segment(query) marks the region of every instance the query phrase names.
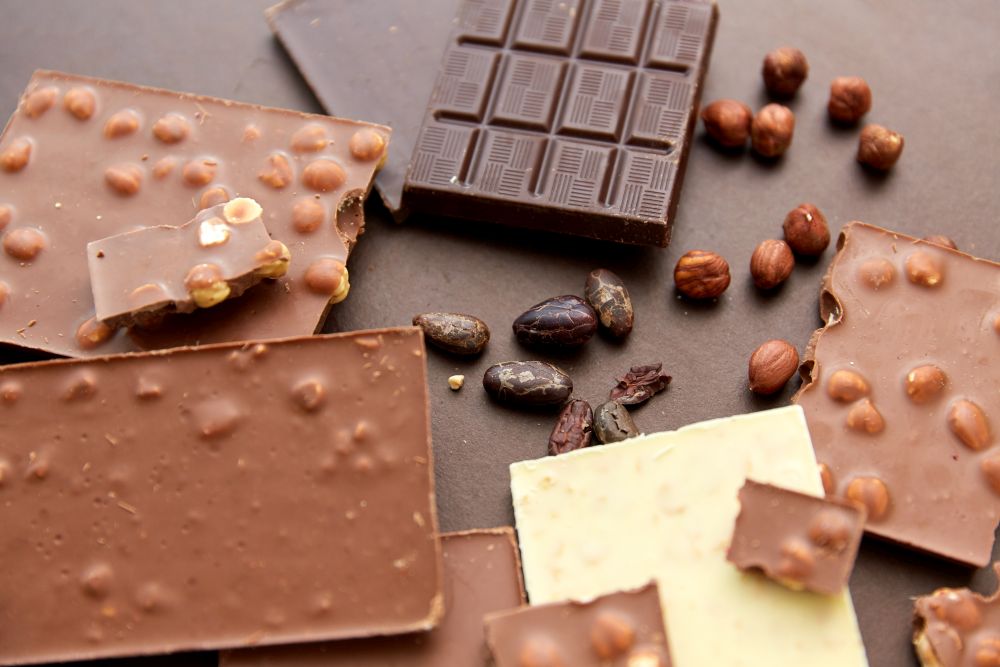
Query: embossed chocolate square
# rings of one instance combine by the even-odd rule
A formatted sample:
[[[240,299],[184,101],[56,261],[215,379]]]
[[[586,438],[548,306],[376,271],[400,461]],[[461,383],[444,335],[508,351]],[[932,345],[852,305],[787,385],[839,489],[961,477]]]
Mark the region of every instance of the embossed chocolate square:
[[[668,244],[718,16],[717,6],[709,0],[465,0],[440,70],[406,178],[404,200],[414,210],[591,237],[615,242],[664,246]]]
[[[869,533],[976,567],[988,564],[1000,510],[1000,264],[856,221],[845,226],[821,290],[821,315],[826,325],[814,334],[805,354],[802,369],[804,384],[794,400],[804,408],[828,495],[843,496],[867,506]]]

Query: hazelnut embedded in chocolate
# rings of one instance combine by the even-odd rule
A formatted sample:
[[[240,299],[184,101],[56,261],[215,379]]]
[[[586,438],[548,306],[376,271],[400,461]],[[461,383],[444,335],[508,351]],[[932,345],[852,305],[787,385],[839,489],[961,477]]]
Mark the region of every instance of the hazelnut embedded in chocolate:
[[[4,149],[0,153],[0,169],[9,173],[15,173],[21,171],[28,163],[30,159],[32,150],[32,144],[30,140],[25,138],[19,138],[14,140]]]
[[[137,193],[141,187],[143,176],[142,168],[134,164],[120,164],[107,168],[104,175],[106,184],[117,193],[124,196],[131,196]]]
[[[627,652],[631,647],[635,639],[635,629],[628,619],[612,612],[603,612],[597,616],[591,627],[590,634],[591,645],[596,655],[603,660],[610,660]]]
[[[30,227],[13,228],[5,234],[2,242],[4,250],[9,256],[25,262],[33,260],[47,245],[46,237],[41,231]]]
[[[302,173],[302,183],[312,190],[319,192],[330,192],[340,187],[346,180],[346,174],[341,166],[333,161],[325,158],[315,160],[306,166]]]
[[[230,200],[223,208],[223,215],[226,221],[231,224],[244,224],[256,220],[261,217],[263,210],[259,203],[253,199],[248,197],[241,197]]]
[[[752,146],[755,152],[764,157],[771,158],[777,157],[786,152],[792,142],[795,125],[795,117],[792,111],[786,107],[778,104],[768,104],[759,111],[753,119],[751,126],[751,136]]]
[[[184,283],[193,302],[200,308],[207,308],[215,305],[225,300],[229,295],[231,290],[224,278],[222,270],[218,265],[207,263],[195,266],[186,275]]]
[[[809,70],[808,61],[801,50],[791,47],[780,47],[768,53],[765,57],[762,68],[762,75],[766,89],[772,96],[786,98],[794,95],[808,76]]]
[[[204,191],[200,197],[199,204],[199,209],[206,209],[224,203],[230,199],[229,195],[226,189],[222,187],[213,187]]]
[[[947,378],[944,372],[938,367],[934,365],[923,365],[910,370],[905,379],[905,391],[910,400],[918,404],[926,403],[936,397],[944,388],[947,382]]]
[[[52,85],[34,90],[26,95],[23,102],[23,111],[26,116],[30,118],[37,118],[49,110],[55,103],[58,96],[58,89]]]
[[[198,242],[201,247],[210,247],[225,244],[231,238],[231,232],[226,222],[216,217],[213,217],[202,221],[199,225],[198,234]]]
[[[848,485],[846,495],[848,499],[864,506],[868,513],[868,520],[877,521],[884,517],[888,510],[890,502],[889,492],[884,482],[876,477],[860,477],[852,480]]]
[[[114,333],[114,329],[95,318],[90,318],[83,322],[77,329],[75,336],[78,345],[81,349],[90,350],[108,341]]]
[[[291,256],[290,252],[285,244],[277,240],[271,240],[266,247],[256,254],[255,259],[261,266],[255,271],[257,275],[273,279],[286,275]]]
[[[353,157],[359,160],[365,161],[369,161],[381,158],[384,154],[386,143],[385,139],[381,134],[370,128],[365,128],[355,132],[351,137],[349,141],[349,149]]]
[[[923,250],[917,250],[906,257],[905,264],[907,277],[912,284],[930,288],[938,287],[943,282],[943,266],[936,256]]]
[[[349,289],[349,277],[348,270],[341,261],[333,258],[320,258],[315,261],[307,268],[304,278],[307,287],[315,293],[329,295],[331,303],[338,303],[347,297]]]
[[[802,256],[815,257],[821,255],[830,244],[830,234],[826,219],[820,210],[814,205],[810,203],[803,203],[788,213],[783,224],[783,228],[785,240],[794,252]]]
[[[210,158],[204,158],[189,161],[183,168],[182,173],[182,177],[185,183],[190,186],[199,187],[209,184],[214,178],[216,173],[218,162]]]
[[[895,269],[892,263],[888,260],[884,258],[874,258],[864,262],[859,270],[861,280],[871,289],[877,291],[883,286],[891,283],[895,275]]]
[[[836,401],[847,403],[851,403],[870,394],[870,386],[861,374],[852,370],[842,369],[834,372],[827,382],[827,391],[829,396]]]
[[[166,144],[174,144],[183,141],[188,135],[190,131],[190,125],[187,120],[179,114],[173,113],[169,113],[157,120],[152,129],[154,137]]]
[[[89,87],[83,86],[79,86],[69,89],[63,99],[63,106],[68,112],[79,120],[89,120],[93,115],[96,108],[96,95]]]
[[[848,412],[846,420],[846,425],[853,430],[862,433],[866,433],[870,435],[875,435],[884,430],[885,422],[881,414],[870,399],[864,398],[853,404]]]
[[[132,134],[138,130],[139,126],[139,118],[137,113],[130,109],[125,109],[114,114],[106,121],[103,132],[106,138],[113,139],[124,137]]]
[[[316,152],[322,150],[328,145],[329,141],[324,127],[315,123],[311,123],[296,131],[291,138],[291,149],[295,152]]]
[[[842,124],[853,124],[857,122],[870,110],[872,102],[872,96],[870,88],[864,79],[854,76],[836,77],[831,83],[828,107],[828,114],[833,121]]]
[[[864,165],[879,171],[886,171],[893,167],[900,157],[904,147],[904,139],[902,135],[883,126],[871,124],[866,126],[860,134],[857,156],[857,160]]]
[[[706,131],[713,140],[720,145],[727,148],[744,147],[750,135],[753,116],[751,109],[744,103],[731,99],[720,99],[709,104],[702,110],[701,117]]]
[[[952,404],[947,415],[947,423],[953,434],[965,445],[975,451],[985,449],[991,442],[991,435],[989,425],[985,414],[980,406],[968,399],[959,399]]]
[[[264,183],[276,189],[282,189],[288,185],[292,180],[294,175],[292,167],[290,162],[286,156],[280,153],[274,153],[268,157],[266,166],[258,174],[258,178]]]
[[[313,197],[303,197],[294,204],[292,212],[292,225],[297,232],[304,233],[310,233],[315,231],[325,222],[326,216],[326,210],[322,203]]]

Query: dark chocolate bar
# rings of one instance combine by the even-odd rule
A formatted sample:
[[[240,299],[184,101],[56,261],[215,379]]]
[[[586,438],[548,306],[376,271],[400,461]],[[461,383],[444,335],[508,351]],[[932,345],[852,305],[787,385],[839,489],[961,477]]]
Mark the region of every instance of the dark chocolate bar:
[[[406,179],[404,200],[413,210],[586,236],[621,243],[668,245],[718,16],[716,4],[707,0],[464,0],[441,67]]]

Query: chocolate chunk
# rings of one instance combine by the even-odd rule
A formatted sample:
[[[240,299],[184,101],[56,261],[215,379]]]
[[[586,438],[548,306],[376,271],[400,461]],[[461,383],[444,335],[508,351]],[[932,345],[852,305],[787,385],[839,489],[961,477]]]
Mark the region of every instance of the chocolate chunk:
[[[563,409],[560,414],[549,438],[548,449],[550,455],[557,455],[584,448],[591,444],[594,422],[593,411],[589,403],[581,399],[576,399],[569,402]]]
[[[651,2],[608,0],[551,2],[547,0],[462,0],[454,33],[450,37],[406,178],[404,200],[417,211],[585,236],[620,243],[667,246],[697,117],[697,110],[718,16],[716,4],[705,0],[658,0]]]
[[[657,393],[665,390],[672,378],[662,371],[662,363],[647,365],[633,366],[625,375],[618,379],[617,385],[611,390],[609,398],[615,400],[624,405],[638,405],[648,400]]]
[[[425,313],[414,316],[412,323],[423,330],[428,342],[441,349],[456,355],[473,355],[481,353],[491,337],[486,323],[474,316],[456,313]]]
[[[60,361],[0,367],[5,429],[20,436],[6,439],[0,461],[1,561],[12,576],[0,577],[4,614],[0,664],[19,664],[323,640],[431,629],[443,611],[427,405],[425,355],[419,330],[408,328],[171,350],[82,361]]]
[[[516,361],[497,364],[487,369],[484,375],[483,383],[485,391],[496,400],[514,405],[533,406],[561,404],[567,400],[572,393],[573,383],[569,376],[554,365],[539,361]]]
[[[1000,664],[1000,588],[988,598],[966,588],[957,589],[941,588],[928,595],[916,598],[914,602],[914,628],[913,643],[922,667],[987,667]],[[995,563],[993,567],[995,573],[1000,579],[1000,564]]]
[[[597,328],[597,317],[594,309],[581,298],[571,295],[565,295],[546,300],[534,306],[519,316],[513,323],[513,332],[520,343],[529,345],[577,347],[590,340]]]

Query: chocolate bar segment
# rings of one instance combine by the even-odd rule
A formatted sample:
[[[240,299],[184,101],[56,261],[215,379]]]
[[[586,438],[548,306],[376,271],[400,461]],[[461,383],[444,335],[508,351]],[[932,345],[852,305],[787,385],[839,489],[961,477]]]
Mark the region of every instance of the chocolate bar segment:
[[[862,507],[843,501],[821,498],[749,480],[739,492],[740,510],[727,556],[728,560],[742,570],[759,571],[794,590],[806,590],[829,595],[841,592],[847,585],[857,554],[864,528],[865,513]]]
[[[232,651],[221,654],[220,663],[223,667],[483,667],[489,664],[483,629],[483,617],[490,613],[517,607],[526,603],[513,528],[505,527],[441,535],[444,569],[444,615],[436,628],[428,632],[385,637]]]
[[[1000,518],[1000,393],[1000,334],[995,323],[1000,311],[1000,265],[862,222],[845,225],[821,292],[821,314],[827,325],[815,333],[805,354],[802,369],[805,383],[794,400],[804,408],[819,460],[823,464],[827,493],[863,503],[868,509],[867,532],[963,563],[982,566],[989,562],[996,527]]]
[[[635,244],[668,245],[718,15],[716,4],[707,0],[566,0],[465,0],[445,54],[407,176],[404,200],[416,210]]]
[[[1000,589],[988,598],[965,588],[959,589],[941,588],[928,595],[917,598],[914,602],[914,630],[913,643],[922,667],[987,667],[1000,663]],[[1000,564],[994,563],[994,571],[1000,578]]]
[[[362,204],[391,132],[382,126],[274,109],[60,73],[36,71],[0,142],[0,237],[0,278],[7,295],[0,309],[0,342],[67,356],[83,356],[190,344],[312,334],[322,325],[333,292],[343,285],[344,263],[363,225]],[[264,208],[267,232],[287,245],[295,259],[284,278],[258,287],[246,296],[165,324],[152,333],[97,328],[87,265],[87,243],[146,226],[178,226],[202,209],[238,196],[252,197]]]
[[[588,667],[670,667],[671,662],[657,585],[652,583],[640,589],[604,595],[588,602],[566,602],[527,607],[488,616],[486,620],[487,641],[496,667],[522,667],[529,665]]]
[[[261,218],[263,210],[253,199],[238,198],[201,211],[193,220],[179,227],[148,227],[88,243],[89,274],[94,298],[97,320],[109,327],[158,324],[166,314],[173,312],[189,313],[198,308],[212,307],[229,298],[235,298],[265,278],[276,279],[286,274],[291,253],[281,241],[271,240]]]
[[[226,344],[78,361],[58,361],[0,368],[0,406],[6,435],[0,457],[0,559],[11,576],[0,577],[3,619],[0,663],[9,665],[356,637],[430,629],[442,615],[441,566],[434,501],[424,349],[420,330],[405,328],[240,344]]]

